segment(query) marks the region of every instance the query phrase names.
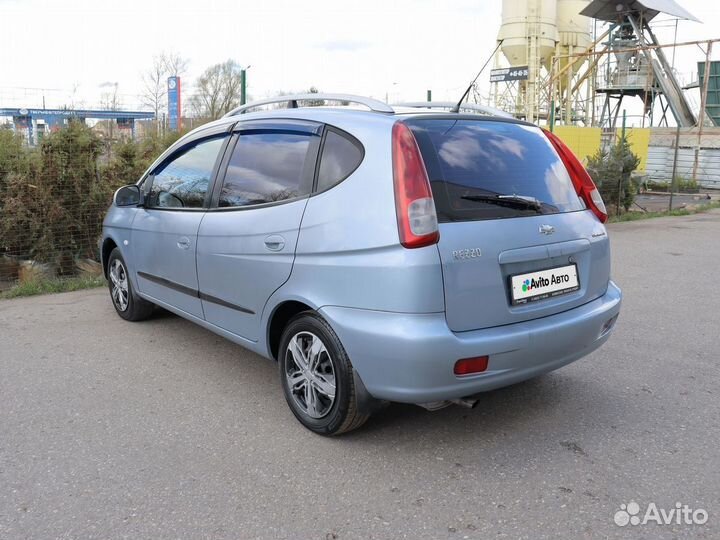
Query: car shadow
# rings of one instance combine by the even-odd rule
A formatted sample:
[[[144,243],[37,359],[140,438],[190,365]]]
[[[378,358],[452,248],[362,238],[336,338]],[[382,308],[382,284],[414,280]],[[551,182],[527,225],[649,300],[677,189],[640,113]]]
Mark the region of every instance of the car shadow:
[[[613,416],[627,407],[618,391],[602,379],[595,378],[582,362],[518,384],[476,395],[477,405],[471,410],[453,404],[439,411],[428,411],[416,405],[392,403],[372,416],[365,425],[355,431],[331,438],[318,437],[299,425],[288,410],[280,388],[276,364],[165,310],[157,309],[147,324],[148,333],[157,333],[159,325],[165,328],[164,336],[182,336],[188,355],[171,360],[190,377],[199,377],[211,384],[223,384],[239,400],[233,405],[241,414],[267,414],[280,423],[275,429],[287,429],[292,437],[310,437],[319,445],[351,445],[380,453],[387,457],[394,456],[387,447],[400,447],[404,455],[440,452],[445,448],[458,452],[470,450],[484,451],[498,459],[507,459],[508,443],[516,449],[547,446],[557,450],[565,447],[583,456],[580,443],[589,436],[601,438],[612,431]],[[592,406],[603,402],[602,411]]]
[[[427,429],[434,430],[440,429],[449,435],[466,432],[469,427],[480,427],[485,434],[490,435],[513,428],[515,424],[523,424],[556,408],[564,401],[570,399],[564,387],[565,378],[557,373],[551,373],[510,386],[478,394],[472,397],[478,401],[471,410],[454,404],[437,411],[428,411],[417,405],[391,403],[388,407],[372,417],[364,429],[368,433],[400,429],[407,435],[414,431]]]
[[[594,446],[593,441],[612,436],[615,430],[618,417],[627,406],[612,388],[591,376],[585,376],[580,368],[567,368],[517,384],[477,395],[478,403],[472,410],[453,405],[438,411],[427,411],[418,406],[394,403],[370,418],[366,424],[356,431],[340,436],[343,444],[351,443],[369,449],[379,449],[388,445],[402,449],[403,460],[412,454],[420,459],[434,456],[436,460],[471,454],[501,463],[532,461],[536,454],[570,451],[576,459],[593,459],[585,448]],[[600,412],[591,405],[599,402],[607,404]],[[394,454],[380,450],[387,458],[394,459]]]

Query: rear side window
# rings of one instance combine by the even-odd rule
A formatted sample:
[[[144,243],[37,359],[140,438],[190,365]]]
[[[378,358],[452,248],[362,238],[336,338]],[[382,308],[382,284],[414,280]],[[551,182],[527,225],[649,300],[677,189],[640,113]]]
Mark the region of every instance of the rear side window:
[[[575,191],[567,171],[551,144],[539,128],[516,123],[466,119],[415,119],[407,122],[415,136],[428,171],[439,220],[444,222],[477,220],[516,217],[577,211],[585,208]]]
[[[218,204],[219,207],[240,207],[288,200],[309,194],[311,190],[314,158],[309,158],[312,135],[308,133],[272,132],[251,132],[240,135],[232,154],[223,183]]]
[[[363,158],[363,149],[359,142],[348,135],[342,134],[332,129],[328,129],[323,147],[318,176],[317,191],[324,191],[348,177],[359,165]]]
[[[221,137],[202,141],[194,145],[161,166],[154,173],[148,199],[148,206],[158,208],[199,208],[203,206],[217,157],[225,139]]]

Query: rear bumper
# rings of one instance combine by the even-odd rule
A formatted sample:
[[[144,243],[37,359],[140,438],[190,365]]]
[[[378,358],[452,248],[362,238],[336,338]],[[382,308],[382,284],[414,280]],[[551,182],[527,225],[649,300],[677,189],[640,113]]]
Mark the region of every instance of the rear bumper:
[[[584,305],[565,312],[535,320],[483,330],[454,333],[449,330],[443,313],[419,314],[404,314],[328,306],[320,310],[339,336],[369,394],[378,399],[410,403],[423,403],[464,397],[516,383],[559,368],[588,354],[602,345],[612,333],[612,328],[603,333],[603,326],[620,312],[622,291],[611,281],[605,295]],[[488,370],[483,373],[459,378],[454,375],[453,366],[458,359],[489,354]]]

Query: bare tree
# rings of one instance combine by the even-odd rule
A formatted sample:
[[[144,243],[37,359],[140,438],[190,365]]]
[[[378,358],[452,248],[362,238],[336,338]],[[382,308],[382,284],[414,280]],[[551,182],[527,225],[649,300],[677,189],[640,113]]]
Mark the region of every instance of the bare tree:
[[[326,104],[325,100],[319,99],[321,100],[308,100],[307,102],[307,106],[312,106],[310,107],[318,106],[322,106]],[[316,94],[320,93],[320,92],[317,87],[313,86],[311,86],[306,93],[312,94]]]
[[[191,106],[195,114],[202,118],[217,119],[238,105],[240,100],[241,88],[241,67],[234,60],[229,60],[223,63],[214,65],[206,69],[196,82],[196,90],[191,99]]]
[[[282,96],[300,93],[305,94],[318,94],[323,93],[316,87],[312,85],[309,89],[301,91],[279,91],[274,94],[275,97],[282,97]],[[323,106],[327,104],[327,100],[323,99],[309,99],[301,101],[302,106],[314,107],[319,106]],[[276,105],[270,107],[279,108],[285,108],[286,104],[280,103]],[[343,105],[347,105],[350,103],[344,101],[340,103]]]
[[[100,88],[109,88],[110,90],[103,91],[101,94],[101,105],[103,109],[114,111],[118,110],[120,106],[120,101],[118,92],[119,82],[110,82],[108,81],[100,84]]]
[[[82,100],[78,101],[77,98],[80,85],[78,82],[72,83],[72,91],[69,97],[69,103],[67,106],[66,104],[67,110],[74,110],[78,108],[84,108],[84,101]]]
[[[160,114],[164,109],[166,105],[167,85],[166,81],[168,70],[164,55],[154,56],[152,66],[142,75],[143,89],[141,96],[142,104],[152,109],[155,115],[155,121],[157,133],[160,134]]]
[[[142,103],[153,110],[158,133],[159,133],[161,128],[160,117],[167,107],[167,78],[171,76],[180,77],[187,71],[188,64],[188,60],[184,58],[177,52],[163,52],[158,55],[154,56],[151,67],[142,75],[143,85],[143,90],[141,96]]]
[[[121,104],[118,92],[118,82],[108,82],[101,83],[100,88],[110,88],[113,90],[101,92],[101,107],[106,110],[113,111],[119,110]],[[112,142],[114,135],[114,130],[115,120],[108,118],[107,123],[109,134],[109,138]]]
[[[189,61],[179,55],[179,53],[170,51],[172,52],[164,52],[161,56],[163,60],[168,76],[182,77],[186,72],[188,67]]]
[[[187,70],[189,62],[187,59],[182,57],[179,53],[172,51],[168,52],[164,52],[162,55],[166,70],[168,76],[173,76],[177,78],[181,78]],[[178,89],[179,94],[179,98],[182,102],[182,97],[184,86],[180,86]],[[178,119],[178,127],[181,127],[181,119]],[[178,113],[182,116],[182,110]]]

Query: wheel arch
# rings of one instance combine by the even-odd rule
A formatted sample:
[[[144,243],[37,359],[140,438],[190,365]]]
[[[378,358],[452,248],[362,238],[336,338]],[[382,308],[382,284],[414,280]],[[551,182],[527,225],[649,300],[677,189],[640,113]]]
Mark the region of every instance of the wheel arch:
[[[111,252],[117,247],[117,244],[113,238],[108,237],[103,240],[101,251],[101,258],[103,273],[106,279],[108,278],[108,263]]]
[[[308,303],[300,299],[288,299],[278,303],[272,310],[268,318],[267,327],[267,347],[270,358],[277,361],[279,346],[283,330],[294,316],[305,311],[315,311],[315,308]]]

